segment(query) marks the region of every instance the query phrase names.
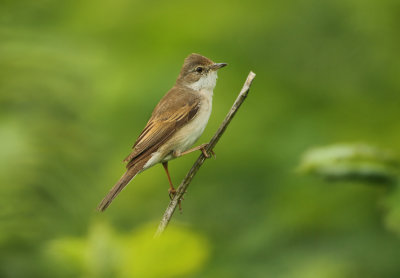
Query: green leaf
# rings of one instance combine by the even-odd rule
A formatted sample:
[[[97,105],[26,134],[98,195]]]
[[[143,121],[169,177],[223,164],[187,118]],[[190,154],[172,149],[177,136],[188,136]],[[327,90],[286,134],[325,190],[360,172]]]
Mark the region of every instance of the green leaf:
[[[354,180],[372,182],[389,182],[397,179],[399,172],[399,160],[396,155],[389,151],[379,149],[370,145],[358,143],[359,144],[337,144],[323,147],[313,148],[304,153],[298,170],[303,173],[316,175],[324,178],[336,180]]]

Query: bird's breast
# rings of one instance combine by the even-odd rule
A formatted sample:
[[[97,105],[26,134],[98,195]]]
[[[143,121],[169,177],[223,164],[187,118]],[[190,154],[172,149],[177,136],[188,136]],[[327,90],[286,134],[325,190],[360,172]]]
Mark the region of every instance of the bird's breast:
[[[212,92],[207,91],[203,92],[200,92],[201,97],[200,106],[198,111],[194,118],[179,130],[176,133],[171,139],[171,142],[174,142],[173,146],[171,146],[173,151],[183,152],[189,149],[198,139],[202,134],[207,124],[211,114],[212,108]]]

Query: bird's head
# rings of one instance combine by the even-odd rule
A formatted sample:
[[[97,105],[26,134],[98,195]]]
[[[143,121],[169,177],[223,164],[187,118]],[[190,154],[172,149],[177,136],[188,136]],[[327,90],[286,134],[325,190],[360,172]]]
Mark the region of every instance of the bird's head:
[[[176,83],[188,87],[196,91],[205,90],[213,90],[216,84],[217,74],[218,69],[226,66],[226,63],[216,63],[209,59],[201,55],[193,53],[188,56],[185,60],[178,78]]]

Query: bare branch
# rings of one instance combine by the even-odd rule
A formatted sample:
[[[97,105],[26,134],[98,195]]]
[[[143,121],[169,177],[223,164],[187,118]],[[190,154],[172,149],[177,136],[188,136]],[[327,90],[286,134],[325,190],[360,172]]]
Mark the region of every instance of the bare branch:
[[[177,191],[174,197],[170,202],[165,212],[156,232],[155,237],[160,236],[166,228],[171,219],[174,212],[180,200],[186,191],[189,185],[197,172],[206,159],[206,158],[202,153],[192,167],[182,182],[177,189]],[[255,77],[255,73],[250,72],[243,87],[242,88],[236,100],[222,123],[217,131],[208,144],[206,148],[207,153],[211,151],[215,146],[226,129],[228,125],[247,96],[251,85]]]

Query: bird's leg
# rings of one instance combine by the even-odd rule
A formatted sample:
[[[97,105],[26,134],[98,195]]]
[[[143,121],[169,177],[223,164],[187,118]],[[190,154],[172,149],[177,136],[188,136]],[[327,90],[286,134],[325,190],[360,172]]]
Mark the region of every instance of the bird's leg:
[[[176,191],[172,183],[170,175],[168,169],[168,162],[163,162],[162,164],[167,175],[168,181],[169,181],[170,189],[169,187],[168,192],[169,194],[171,200],[172,198],[176,193]]]
[[[200,150],[206,158],[210,158],[210,155],[207,153],[206,148],[208,144],[206,143],[207,144],[203,144],[188,150],[184,152],[178,153],[174,153],[175,156],[178,157],[191,153],[195,151]],[[215,157],[215,154],[212,150],[210,151],[211,155]]]
[[[170,186],[170,188],[168,190],[170,199],[172,200],[172,199],[176,193],[176,189],[173,186],[168,169],[168,162],[163,162],[162,164],[167,175]],[[182,212],[181,200],[183,200],[183,197],[178,201],[179,209]]]

